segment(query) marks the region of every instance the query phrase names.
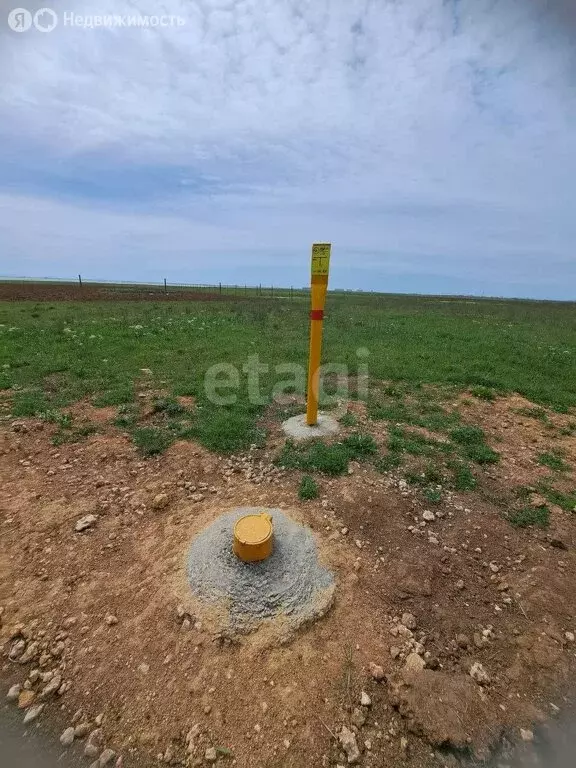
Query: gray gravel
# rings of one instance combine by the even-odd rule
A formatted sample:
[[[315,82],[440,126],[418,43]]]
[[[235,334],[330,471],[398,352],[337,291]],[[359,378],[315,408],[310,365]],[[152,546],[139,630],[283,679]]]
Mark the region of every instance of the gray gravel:
[[[211,607],[221,609],[224,626],[236,632],[246,632],[256,629],[264,620],[283,617],[291,630],[323,614],[331,604],[334,588],[334,576],[319,563],[316,545],[311,530],[293,521],[278,509],[240,508],[222,516],[195,538],[190,549],[188,563],[188,576],[193,595]],[[235,556],[232,549],[234,523],[241,516],[266,511],[272,516],[274,531],[274,552],[267,560],[256,563],[244,563]]]

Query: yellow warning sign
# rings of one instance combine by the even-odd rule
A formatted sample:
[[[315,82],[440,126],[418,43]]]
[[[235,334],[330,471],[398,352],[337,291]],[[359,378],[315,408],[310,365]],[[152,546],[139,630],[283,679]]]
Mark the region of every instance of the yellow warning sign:
[[[312,245],[312,276],[328,276],[329,272],[331,245],[330,243],[318,243]]]

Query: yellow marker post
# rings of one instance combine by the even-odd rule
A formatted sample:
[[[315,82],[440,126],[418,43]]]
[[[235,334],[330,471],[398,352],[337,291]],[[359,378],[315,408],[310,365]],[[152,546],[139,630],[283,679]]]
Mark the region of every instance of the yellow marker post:
[[[321,361],[321,356],[323,321],[328,282],[331,247],[329,243],[313,244],[312,250],[311,277],[310,341],[306,422],[310,426],[316,425],[318,417],[319,378]]]

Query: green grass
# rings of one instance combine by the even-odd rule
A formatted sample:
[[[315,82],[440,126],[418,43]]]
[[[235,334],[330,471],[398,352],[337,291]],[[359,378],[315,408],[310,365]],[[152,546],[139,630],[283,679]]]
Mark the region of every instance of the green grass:
[[[355,415],[348,411],[341,417],[340,417],[339,421],[343,426],[350,427],[356,426],[357,422],[357,419]]]
[[[485,435],[482,429],[476,426],[463,426],[455,429],[450,432],[450,438],[461,447],[465,457],[479,464],[490,464],[499,462],[499,454],[489,447],[485,442]]]
[[[403,461],[401,456],[397,453],[387,453],[376,458],[373,463],[377,471],[384,473],[388,472],[401,466]]]
[[[167,430],[157,427],[141,427],[134,430],[133,435],[133,441],[136,446],[142,455],[149,457],[164,452],[174,441],[174,435]]]
[[[452,473],[452,480],[451,484],[454,490],[462,492],[474,490],[477,486],[477,481],[468,465],[460,462],[454,461],[455,462],[450,462],[448,466]]]
[[[47,412],[49,409],[46,395],[40,390],[25,390],[14,394],[12,409],[12,417],[33,417],[43,412]]]
[[[356,433],[337,443],[329,444],[319,440],[299,445],[288,439],[275,461],[276,465],[291,469],[298,469],[309,472],[318,472],[333,476],[342,475],[348,471],[350,460],[362,461],[376,453],[377,449],[375,442],[371,436]]]
[[[494,401],[496,398],[496,392],[492,388],[481,385],[473,386],[470,390],[471,394],[480,399],[488,401]]]
[[[298,497],[302,500],[312,500],[318,498],[319,494],[319,488],[317,483],[310,475],[304,475],[301,480],[298,492]]]
[[[520,415],[539,420],[545,423],[549,423],[549,418],[546,410],[541,407],[537,406],[531,407],[524,407],[516,409],[515,412]]]
[[[96,425],[90,424],[84,424],[77,427],[69,429],[65,427],[56,432],[51,439],[52,443],[57,446],[68,443],[78,442],[97,432],[98,431]]]
[[[555,471],[566,471],[570,469],[570,467],[558,454],[551,452],[547,452],[539,455],[537,460],[540,465],[545,466]]]
[[[27,417],[89,397],[98,405],[122,405],[136,401],[138,383],[167,392],[170,397],[193,394],[199,406],[192,423],[193,436],[209,448],[222,452],[243,450],[258,439],[258,423],[277,383],[285,378],[274,366],[294,361],[306,368],[308,323],[306,294],[297,293],[293,301],[258,298],[252,291],[250,300],[240,301],[231,296],[222,302],[0,302],[0,388],[13,390],[13,417]],[[358,348],[369,349],[368,366],[372,382],[388,381],[387,388],[368,399],[371,416],[434,430],[449,430],[457,426],[458,415],[430,399],[425,385],[434,385],[452,392],[481,387],[500,393],[518,392],[537,404],[562,412],[575,405],[576,356],[574,352],[576,317],[573,304],[564,303],[333,293],[328,296],[323,353],[324,362],[347,365],[352,377],[358,372]],[[211,365],[220,362],[232,363],[239,369],[241,385],[238,402],[222,409],[209,403],[204,390],[204,375]],[[248,375],[241,370],[249,355],[258,354],[270,370],[261,376],[261,405],[250,405],[247,391]],[[143,377],[143,368],[153,372]]]
[[[543,494],[550,503],[561,507],[563,510],[573,512],[576,508],[576,490],[566,493],[558,490],[552,487],[546,482],[541,482],[538,487],[539,492]]]
[[[442,498],[442,493],[440,489],[434,488],[424,488],[423,495],[426,501],[432,504],[436,504],[441,502]]]
[[[533,527],[547,528],[549,524],[549,519],[550,515],[549,510],[546,506],[536,508],[534,507],[526,507],[520,510],[509,513],[507,518],[512,525],[518,528]]]

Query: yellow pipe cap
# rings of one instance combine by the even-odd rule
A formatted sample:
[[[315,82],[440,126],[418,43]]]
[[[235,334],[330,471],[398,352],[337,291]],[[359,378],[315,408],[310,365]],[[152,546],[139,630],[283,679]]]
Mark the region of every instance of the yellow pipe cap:
[[[234,528],[233,552],[244,562],[255,562],[264,560],[272,554],[273,548],[273,534],[272,517],[266,513],[245,515],[236,521]]]

